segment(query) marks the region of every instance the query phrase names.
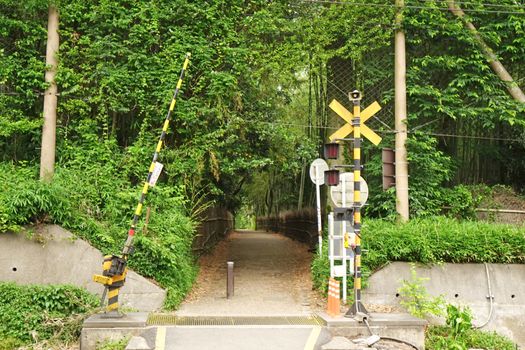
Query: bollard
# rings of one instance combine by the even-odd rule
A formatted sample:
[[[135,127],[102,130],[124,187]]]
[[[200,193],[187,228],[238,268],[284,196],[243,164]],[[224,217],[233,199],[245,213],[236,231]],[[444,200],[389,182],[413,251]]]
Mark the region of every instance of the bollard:
[[[228,263],[227,261],[227,299],[230,299],[234,294],[234,275],[233,270],[234,266],[234,262],[229,261]]]

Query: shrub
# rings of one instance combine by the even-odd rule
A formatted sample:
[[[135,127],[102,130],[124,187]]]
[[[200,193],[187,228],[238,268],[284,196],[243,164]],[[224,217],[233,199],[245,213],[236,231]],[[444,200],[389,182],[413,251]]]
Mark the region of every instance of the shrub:
[[[448,326],[429,326],[426,331],[425,344],[425,349],[430,350],[468,349],[473,348],[489,350],[515,350],[516,346],[511,340],[494,332],[488,332],[475,329],[471,329],[467,330],[463,333],[462,337],[458,339],[454,339],[452,329]]]
[[[364,251],[363,260],[363,276],[366,277],[369,273],[379,269],[386,264],[393,261],[416,262],[427,264],[433,264],[446,262],[455,263],[525,263],[525,228],[493,223],[462,221],[444,217],[433,217],[412,220],[406,223],[395,223],[388,221],[369,219],[364,222],[362,230],[362,242]],[[316,255],[312,264],[312,275],[315,286],[325,292],[326,284],[329,277],[329,264],[326,251],[321,258]],[[351,286],[351,278],[348,285]]]
[[[38,181],[36,168],[0,163],[0,181],[3,190],[0,195],[0,233],[8,230],[18,231],[22,225],[43,222],[58,223],[106,254],[120,254],[122,249],[142,186],[132,186],[126,180],[126,175],[117,167],[115,159],[110,161],[108,156],[107,164],[97,164],[87,155],[80,154],[81,159],[69,162],[67,166],[58,167],[53,181],[50,185]],[[174,308],[180,303],[195,279],[197,268],[191,248],[196,225],[185,213],[183,194],[184,189],[177,186],[164,186],[160,185],[150,189],[146,204],[152,208],[147,237],[139,231],[136,236],[136,250],[129,260],[129,266],[141,275],[153,278],[168,291],[165,307]]]
[[[44,340],[54,338],[65,341],[75,340],[80,335],[81,320],[97,306],[99,301],[95,296],[78,287],[66,285],[50,285],[44,286],[38,285],[20,286],[13,283],[0,282],[0,339],[7,339],[1,345],[27,343],[38,340]]]

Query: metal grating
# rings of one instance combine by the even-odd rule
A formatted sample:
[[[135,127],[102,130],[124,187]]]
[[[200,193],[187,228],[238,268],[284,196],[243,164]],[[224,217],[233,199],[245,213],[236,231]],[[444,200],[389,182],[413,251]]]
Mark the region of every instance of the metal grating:
[[[165,314],[150,314],[147,321],[147,325],[164,325],[187,326],[229,326],[252,325],[324,325],[324,321],[315,315],[303,316],[265,316],[261,317],[225,316],[180,316]]]

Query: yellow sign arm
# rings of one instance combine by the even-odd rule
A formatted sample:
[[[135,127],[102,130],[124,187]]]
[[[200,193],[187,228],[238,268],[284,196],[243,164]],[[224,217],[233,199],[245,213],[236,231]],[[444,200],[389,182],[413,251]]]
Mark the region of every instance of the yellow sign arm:
[[[353,126],[349,124],[346,124],[343,126],[331,135],[329,137],[330,142],[332,142],[335,140],[344,138],[351,133],[352,133],[353,129]]]
[[[381,142],[382,138],[367,126],[362,124],[361,125],[361,134],[367,138],[369,140],[376,146]]]
[[[330,108],[343,119],[347,122],[351,124],[353,118],[353,114],[350,112],[342,105],[336,100],[334,99],[329,105]]]
[[[360,116],[361,120],[361,125],[362,127],[364,122],[365,122],[374,115],[380,110],[381,110],[381,107],[377,101],[375,101],[365,109],[362,111]]]

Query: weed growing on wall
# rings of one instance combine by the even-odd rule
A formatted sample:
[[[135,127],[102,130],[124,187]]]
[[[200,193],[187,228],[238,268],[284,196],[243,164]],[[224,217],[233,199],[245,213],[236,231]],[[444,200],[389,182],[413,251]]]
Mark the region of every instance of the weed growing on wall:
[[[402,281],[402,285],[398,290],[401,297],[401,305],[406,308],[409,313],[420,318],[425,318],[431,315],[440,316],[444,315],[445,310],[444,307],[446,302],[443,296],[432,297],[427,291],[424,285],[425,281],[429,280],[429,278],[418,277],[416,271],[415,265],[411,263],[411,275],[410,279]]]
[[[464,308],[449,304],[447,308],[446,326],[430,326],[427,330],[425,348],[429,350],[464,350],[476,348],[476,349],[499,350],[512,350],[516,349],[516,345],[507,338],[494,332],[486,332],[472,328],[472,317],[470,309]]]

